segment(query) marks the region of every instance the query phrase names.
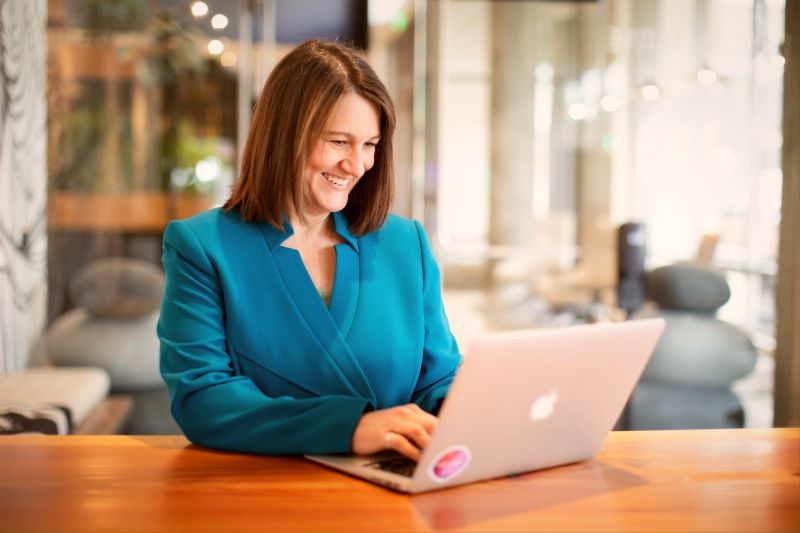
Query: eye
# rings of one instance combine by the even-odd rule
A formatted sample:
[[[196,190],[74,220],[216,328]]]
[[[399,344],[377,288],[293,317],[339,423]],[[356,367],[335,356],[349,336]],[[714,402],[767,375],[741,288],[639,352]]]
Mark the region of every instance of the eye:
[[[342,147],[346,146],[347,142],[348,141],[337,139],[332,139],[330,142],[336,146],[338,147]]]
[[[370,151],[374,151],[376,149],[377,145],[377,143],[373,142],[368,142],[364,144],[365,148],[366,149]]]

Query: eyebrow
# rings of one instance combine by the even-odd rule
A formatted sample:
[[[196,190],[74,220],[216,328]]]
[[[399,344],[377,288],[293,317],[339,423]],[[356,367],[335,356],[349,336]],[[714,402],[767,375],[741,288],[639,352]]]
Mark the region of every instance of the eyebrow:
[[[345,132],[329,130],[330,131],[325,131],[324,130],[323,135],[339,135],[344,136],[349,138],[353,138],[354,136],[352,134]],[[368,140],[372,141],[373,140],[380,140],[380,135],[376,135],[374,136],[369,138]]]

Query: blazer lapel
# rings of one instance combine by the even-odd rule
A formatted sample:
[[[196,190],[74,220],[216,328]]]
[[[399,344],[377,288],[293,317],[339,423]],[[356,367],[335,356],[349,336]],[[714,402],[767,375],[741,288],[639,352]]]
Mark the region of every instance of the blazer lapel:
[[[337,325],[341,335],[346,339],[352,327],[359,295],[360,279],[359,241],[349,232],[346,220],[342,214],[337,212],[333,214],[336,232],[345,242],[335,246],[336,254],[336,270],[330,306],[330,314]]]
[[[337,245],[337,268],[333,290],[330,311],[326,308],[306,270],[299,254],[296,250],[280,246],[293,232],[289,223],[285,222],[286,231],[282,233],[267,223],[260,226],[284,285],[307,328],[317,339],[321,348],[320,357],[310,361],[297,361],[298,364],[280,370],[292,371],[293,376],[284,376],[292,381],[310,385],[311,389],[328,394],[336,393],[368,399],[375,405],[375,395],[359,363],[344,338],[352,325],[358,292],[358,256],[348,242]]]

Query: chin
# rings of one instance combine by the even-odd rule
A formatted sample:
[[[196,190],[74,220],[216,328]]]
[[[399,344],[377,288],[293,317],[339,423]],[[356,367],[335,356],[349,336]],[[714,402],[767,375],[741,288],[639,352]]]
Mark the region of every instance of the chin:
[[[328,213],[332,213],[340,211],[346,207],[347,203],[347,198],[342,201],[335,201],[319,202],[318,204],[321,210]]]
[[[346,207],[347,203],[348,202],[346,202],[339,204],[335,205],[331,205],[326,209],[331,213],[338,212],[342,210]]]
[[[328,201],[325,204],[329,211],[334,212],[342,210],[347,204],[349,199],[349,194],[344,194],[339,197],[333,198]]]

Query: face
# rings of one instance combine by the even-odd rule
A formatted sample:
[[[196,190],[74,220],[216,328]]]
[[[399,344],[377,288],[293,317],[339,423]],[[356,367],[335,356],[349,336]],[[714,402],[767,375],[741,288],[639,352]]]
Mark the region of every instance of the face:
[[[360,95],[353,93],[346,93],[339,100],[333,109],[320,137],[312,147],[307,160],[303,178],[305,216],[311,220],[320,218],[341,210],[346,206],[349,194],[361,178],[374,164],[376,148],[380,138],[380,116],[377,107]]]

